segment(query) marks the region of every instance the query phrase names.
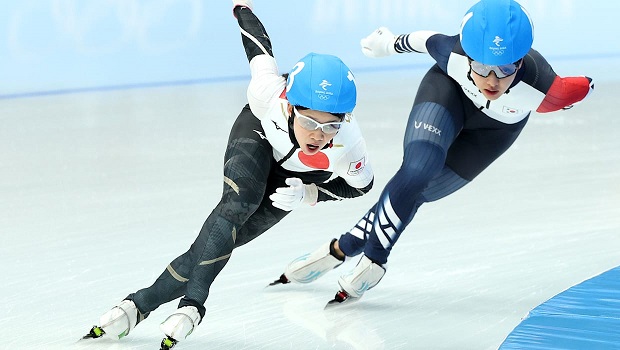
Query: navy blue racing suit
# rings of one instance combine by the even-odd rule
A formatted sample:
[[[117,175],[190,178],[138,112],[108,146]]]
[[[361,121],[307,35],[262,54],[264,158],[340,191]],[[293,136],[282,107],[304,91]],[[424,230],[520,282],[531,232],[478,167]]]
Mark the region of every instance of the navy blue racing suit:
[[[434,58],[436,63],[426,74],[421,82],[410,113],[403,142],[404,155],[400,168],[383,189],[378,201],[374,204],[352,229],[339,238],[339,247],[348,257],[363,253],[376,263],[385,264],[393,247],[422,204],[445,197],[466,185],[506,151],[515,141],[526,124],[532,110],[542,113],[569,108],[586,97],[593,88],[592,80],[587,77],[559,77],[544,58],[534,49],[530,50],[510,87],[504,94],[494,101],[487,100],[474,83],[470,75],[469,59],[460,46],[459,37],[429,32],[415,32],[398,36],[395,45],[396,53],[413,52],[426,52]]]

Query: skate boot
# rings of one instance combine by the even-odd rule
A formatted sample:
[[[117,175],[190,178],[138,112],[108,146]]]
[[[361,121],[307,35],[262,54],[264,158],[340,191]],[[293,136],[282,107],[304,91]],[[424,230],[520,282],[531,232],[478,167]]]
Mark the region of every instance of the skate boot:
[[[201,317],[196,307],[192,306],[185,306],[178,309],[160,325],[160,329],[165,333],[166,337],[162,341],[161,346],[161,350],[167,350],[173,348],[177,343],[179,341],[184,339],[192,333],[195,328],[201,321]]]
[[[367,257],[364,254],[354,269],[350,272],[340,277],[338,282],[340,286],[340,291],[336,293],[336,297],[327,304],[342,303],[351,299],[360,299],[364,293],[378,284],[386,272],[386,268],[373,262]]]
[[[309,283],[314,281],[329,271],[341,265],[345,261],[335,257],[334,245],[336,238],[330,242],[323,245],[314,252],[300,256],[294,260],[286,267],[285,271],[278,280],[274,281],[270,285],[284,284],[292,282],[301,283]]]
[[[110,310],[100,317],[100,326],[94,326],[84,338],[98,338],[106,334],[118,339],[122,338],[129,334],[130,331],[134,329],[137,324],[147,317],[140,313],[133,301],[129,300],[123,300],[120,304],[114,307]]]

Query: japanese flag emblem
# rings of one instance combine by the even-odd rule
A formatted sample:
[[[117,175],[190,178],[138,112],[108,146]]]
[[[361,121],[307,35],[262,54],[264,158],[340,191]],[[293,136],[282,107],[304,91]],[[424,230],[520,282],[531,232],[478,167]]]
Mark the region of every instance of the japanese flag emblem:
[[[365,157],[364,157],[359,160],[352,162],[350,162],[347,174],[353,176],[358,175],[364,169],[365,165]]]

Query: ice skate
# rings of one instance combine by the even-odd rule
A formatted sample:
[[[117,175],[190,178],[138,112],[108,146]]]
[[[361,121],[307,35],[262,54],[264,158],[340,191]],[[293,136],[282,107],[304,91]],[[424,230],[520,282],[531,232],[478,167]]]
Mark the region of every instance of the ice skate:
[[[358,300],[362,297],[365,292],[378,284],[384,275],[386,271],[385,267],[372,262],[369,258],[364,255],[352,271],[340,277],[339,281],[340,289],[336,294],[333,300],[329,301],[325,308],[344,303],[349,303]]]
[[[192,306],[185,306],[178,309],[160,325],[160,329],[165,333],[166,337],[162,340],[161,347],[162,350],[167,350],[173,348],[179,341],[184,339],[192,333],[196,326],[200,323],[201,317],[196,307]]]
[[[134,329],[136,325],[146,317],[140,313],[133,301],[129,300],[123,300],[120,304],[114,307],[103,315],[100,318],[99,326],[93,326],[88,334],[83,337],[83,339],[98,338],[107,335],[106,334],[118,339],[122,338],[128,335],[130,331]]]
[[[333,239],[332,241],[323,245],[314,252],[300,256],[294,260],[286,267],[285,272],[281,275],[279,279],[271,283],[270,286],[281,284],[286,284],[292,282],[305,284],[312,282],[319,278],[329,271],[341,265],[345,261],[337,258],[333,249],[336,239]]]

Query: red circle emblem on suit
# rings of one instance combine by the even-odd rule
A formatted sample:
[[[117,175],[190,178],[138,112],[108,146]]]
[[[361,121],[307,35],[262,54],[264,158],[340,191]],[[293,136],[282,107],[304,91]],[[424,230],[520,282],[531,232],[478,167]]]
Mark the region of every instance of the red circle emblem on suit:
[[[307,155],[299,150],[298,155],[299,160],[305,165],[312,168],[319,169],[323,170],[328,169],[330,164],[328,156],[321,152],[319,152],[313,155]]]

